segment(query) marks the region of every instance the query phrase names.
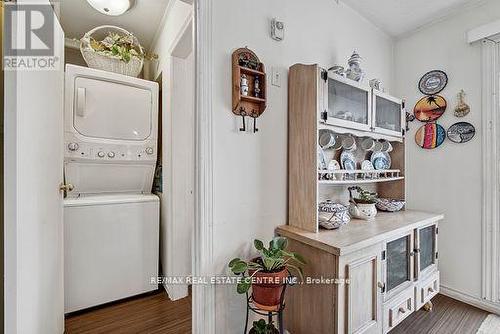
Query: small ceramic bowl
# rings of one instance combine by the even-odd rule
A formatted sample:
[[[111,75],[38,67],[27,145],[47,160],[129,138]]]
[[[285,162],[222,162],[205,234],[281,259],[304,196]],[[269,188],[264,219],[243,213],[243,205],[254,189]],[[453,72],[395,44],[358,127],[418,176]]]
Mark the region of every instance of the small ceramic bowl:
[[[347,224],[350,220],[350,216],[348,212],[348,208],[346,206],[339,203],[334,203],[328,200],[327,201],[319,203],[318,208],[318,213],[319,225],[324,228],[329,229],[334,229],[338,228],[343,225]]]
[[[393,212],[400,211],[404,206],[406,201],[397,199],[377,198],[376,206],[379,210],[389,212]]]

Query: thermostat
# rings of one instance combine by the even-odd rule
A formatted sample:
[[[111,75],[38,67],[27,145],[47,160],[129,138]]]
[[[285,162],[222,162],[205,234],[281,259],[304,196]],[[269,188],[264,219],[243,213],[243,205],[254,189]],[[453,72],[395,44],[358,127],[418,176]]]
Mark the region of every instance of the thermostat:
[[[275,18],[273,18],[271,22],[271,37],[275,40],[280,41],[284,39],[284,23],[281,21],[279,21]]]

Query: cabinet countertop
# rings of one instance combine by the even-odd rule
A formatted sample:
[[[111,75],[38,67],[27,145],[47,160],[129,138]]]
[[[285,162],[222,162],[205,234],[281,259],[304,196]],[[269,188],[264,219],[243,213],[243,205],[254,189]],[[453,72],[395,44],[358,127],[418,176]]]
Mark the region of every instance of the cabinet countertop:
[[[346,225],[334,230],[329,230],[321,229],[316,233],[307,231],[288,225],[279,226],[276,231],[280,235],[294,239],[309,245],[339,256],[347,254],[391,238],[411,230],[415,228],[436,222],[445,218],[442,214],[433,213],[411,210],[406,210],[392,213],[384,212],[379,212],[373,221],[368,221],[357,219],[353,219]]]

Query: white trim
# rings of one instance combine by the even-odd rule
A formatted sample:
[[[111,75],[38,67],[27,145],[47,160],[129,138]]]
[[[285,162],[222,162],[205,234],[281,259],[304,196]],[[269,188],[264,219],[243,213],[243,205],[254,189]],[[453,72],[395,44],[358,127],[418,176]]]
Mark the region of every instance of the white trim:
[[[499,38],[491,38],[500,34],[500,20],[488,23],[470,30],[467,33],[467,43],[471,43],[482,40],[486,38],[493,39]]]
[[[188,296],[189,295],[188,291],[188,287],[190,287],[186,284],[163,284],[164,287],[167,293],[170,300],[174,301],[179,300]]]
[[[499,197],[498,159],[499,157],[497,144],[498,114],[499,109],[497,92],[499,88],[498,48],[498,44],[490,40],[482,40],[482,47],[482,153],[483,157],[482,170],[483,178],[482,183],[482,201],[483,205],[482,220],[482,298],[491,302],[497,302],[499,298],[498,283],[499,285],[499,261],[498,246],[499,240],[498,236],[499,230],[499,207],[498,203]]]
[[[168,53],[172,58],[172,55],[179,42],[180,42],[184,35],[186,31],[192,23],[193,21],[193,13],[192,13],[188,16],[187,16],[181,27],[178,34],[175,36],[174,40],[169,49]]]
[[[195,32],[195,75],[196,79],[195,100],[195,161],[195,218],[193,250],[193,275],[198,276],[210,275],[213,270],[213,158],[212,100],[213,74],[212,49],[212,0],[196,0],[194,4]],[[192,326],[194,334],[215,334],[215,285],[193,285],[193,303]]]
[[[161,34],[167,20],[177,0],[170,0],[168,2],[163,16],[159,23],[152,40],[150,46],[151,46],[149,51],[153,51],[154,48],[157,44],[159,38]]]
[[[470,295],[442,285],[440,287],[440,293],[444,295],[457,300],[476,307],[486,311],[500,315],[500,305],[496,304],[474,297]]]

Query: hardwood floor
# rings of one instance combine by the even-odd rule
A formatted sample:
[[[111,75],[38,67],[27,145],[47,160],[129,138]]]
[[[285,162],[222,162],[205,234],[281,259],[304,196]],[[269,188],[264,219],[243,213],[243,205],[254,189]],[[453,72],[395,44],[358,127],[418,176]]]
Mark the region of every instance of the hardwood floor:
[[[135,333],[191,334],[191,296],[175,302],[169,300],[163,289],[154,293],[137,297],[68,316],[65,322],[66,327],[65,334],[81,334],[118,333],[122,334]],[[393,330],[390,334],[475,334],[488,313],[484,311],[442,295],[438,295],[433,300],[433,312],[428,312],[421,310],[411,315]]]
[[[389,333],[394,334],[475,334],[482,322],[488,314],[487,312],[445,296],[440,294],[432,299],[433,307],[432,312],[428,312],[421,309],[417,312],[412,314],[394,329]]]
[[[157,292],[129,299],[67,316],[65,320],[65,334],[81,334],[118,333],[122,334],[135,333],[191,334],[191,296],[174,302],[170,300],[164,290],[161,289]]]

